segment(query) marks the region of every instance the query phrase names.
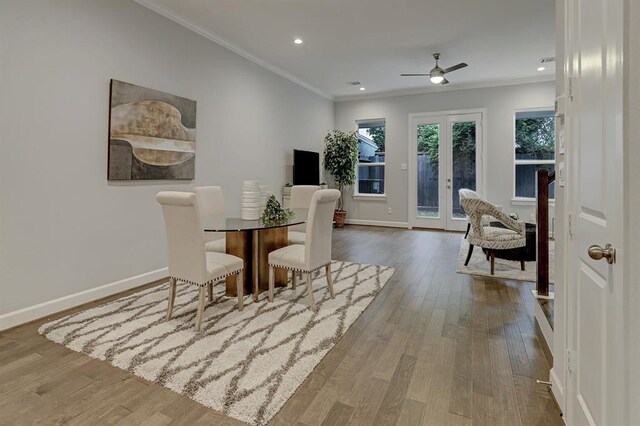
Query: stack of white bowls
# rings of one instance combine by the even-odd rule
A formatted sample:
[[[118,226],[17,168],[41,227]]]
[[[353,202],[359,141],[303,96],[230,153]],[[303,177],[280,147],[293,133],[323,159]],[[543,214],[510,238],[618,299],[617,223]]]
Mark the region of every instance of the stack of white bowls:
[[[252,180],[250,181],[243,181],[242,188],[242,211],[241,216],[243,220],[259,220],[261,212],[260,206],[261,202],[261,197],[259,181]]]

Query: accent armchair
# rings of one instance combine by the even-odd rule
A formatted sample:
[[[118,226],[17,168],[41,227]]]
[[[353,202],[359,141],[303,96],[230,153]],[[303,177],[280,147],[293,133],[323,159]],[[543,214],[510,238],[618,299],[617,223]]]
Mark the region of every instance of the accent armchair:
[[[508,250],[522,247],[526,245],[526,230],[524,222],[514,220],[502,211],[495,205],[479,197],[477,193],[468,189],[459,189],[459,196],[461,206],[469,218],[470,230],[467,237],[469,244],[469,249],[465,263],[465,267],[469,263],[475,245],[487,249],[487,256],[491,263],[491,275],[494,275],[496,250]],[[486,216],[492,217],[506,227],[504,228],[488,226],[483,226]],[[524,261],[521,261],[521,267],[524,271]]]

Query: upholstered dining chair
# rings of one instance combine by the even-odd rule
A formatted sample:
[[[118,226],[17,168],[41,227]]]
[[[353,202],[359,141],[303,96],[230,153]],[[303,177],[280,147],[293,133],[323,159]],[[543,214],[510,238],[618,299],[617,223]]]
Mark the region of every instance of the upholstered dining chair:
[[[289,208],[294,209],[309,209],[313,195],[316,191],[320,189],[320,186],[312,185],[296,185],[291,188],[291,195],[289,204]],[[305,240],[306,224],[300,224],[289,227],[288,232],[288,244],[304,244]]]
[[[306,274],[306,282],[308,302],[311,310],[318,311],[313,297],[312,276],[313,272],[325,266],[327,284],[331,298],[335,297],[332,280],[331,267],[332,220],[336,202],[340,196],[340,191],[333,189],[318,190],[313,194],[309,212],[304,245],[298,244],[289,245],[269,253],[268,257],[269,269],[269,301],[273,302],[274,294],[275,268],[280,268],[292,271],[292,285],[295,290],[295,272],[301,272]]]
[[[207,286],[209,293],[209,301],[212,301],[213,284],[231,275],[238,275],[237,281],[238,309],[243,311],[243,260],[238,257],[226,254],[206,251],[196,196],[194,193],[186,192],[164,191],[158,193],[156,197],[163,210],[167,236],[168,248],[170,284],[167,314],[167,320],[171,318],[175,299],[177,281],[182,281],[199,287],[199,296],[195,327],[196,331],[200,331],[204,312]]]
[[[526,234],[524,222],[514,220],[502,211],[495,205],[479,197],[477,193],[468,189],[459,189],[459,197],[461,206],[469,218],[471,229],[467,237],[469,244],[469,249],[464,266],[468,265],[475,245],[488,250],[488,257],[491,263],[491,275],[494,275],[495,265],[495,255],[496,250],[504,250],[522,247],[526,245]],[[483,221],[486,216],[490,216],[506,227],[504,228],[483,225]]]
[[[193,188],[193,191],[196,195],[198,202],[199,210],[201,215],[224,213],[225,211],[224,195],[221,187],[217,186],[200,186]],[[225,233],[221,232],[204,232],[205,236],[205,246],[207,251],[217,252],[222,253],[226,253],[226,242]]]

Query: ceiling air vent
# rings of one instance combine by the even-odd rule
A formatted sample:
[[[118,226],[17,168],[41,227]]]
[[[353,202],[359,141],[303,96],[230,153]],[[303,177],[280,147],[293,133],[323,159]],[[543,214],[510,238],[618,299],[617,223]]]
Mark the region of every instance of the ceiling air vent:
[[[361,85],[361,82],[357,81],[353,81],[346,83],[353,86],[357,86]]]
[[[555,56],[550,56],[552,57],[545,57],[541,58],[541,63],[548,63],[555,62]]]

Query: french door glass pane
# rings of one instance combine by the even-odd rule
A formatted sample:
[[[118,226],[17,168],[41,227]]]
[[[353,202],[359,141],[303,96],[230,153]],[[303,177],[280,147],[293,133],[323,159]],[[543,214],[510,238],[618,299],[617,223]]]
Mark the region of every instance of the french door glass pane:
[[[458,193],[459,189],[464,188],[476,190],[476,124],[474,120],[467,122],[456,122],[452,123],[451,131],[452,151],[452,218],[464,218],[465,214],[460,206]]]
[[[416,217],[439,218],[439,158],[440,128],[439,124],[422,124],[417,126],[417,206]]]

